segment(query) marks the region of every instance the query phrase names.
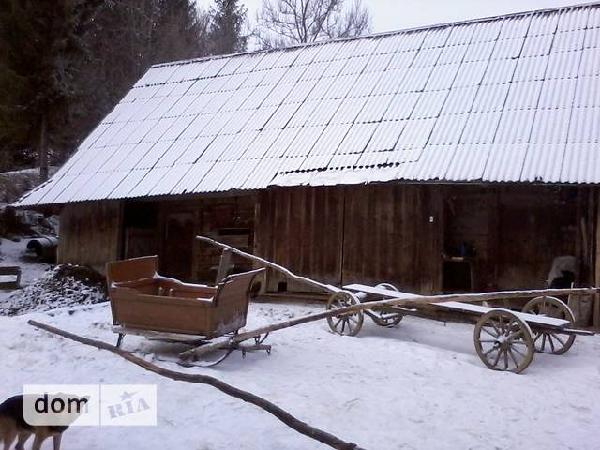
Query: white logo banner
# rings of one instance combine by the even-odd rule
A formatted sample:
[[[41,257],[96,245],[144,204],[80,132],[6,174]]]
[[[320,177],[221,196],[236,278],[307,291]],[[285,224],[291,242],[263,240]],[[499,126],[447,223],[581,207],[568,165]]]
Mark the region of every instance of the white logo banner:
[[[141,427],[157,425],[157,385],[75,385],[66,384],[62,385],[23,385],[23,417],[26,423],[33,426],[123,426]]]

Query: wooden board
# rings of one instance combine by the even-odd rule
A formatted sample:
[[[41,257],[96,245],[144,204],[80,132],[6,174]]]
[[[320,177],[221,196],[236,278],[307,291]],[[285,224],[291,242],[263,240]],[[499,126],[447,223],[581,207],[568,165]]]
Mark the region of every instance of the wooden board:
[[[330,284],[391,282],[402,289],[426,293],[439,292],[441,266],[441,200],[439,187],[391,184],[384,185],[316,188],[305,187],[287,188],[272,188],[260,194],[257,217],[255,254],[284,266],[295,272]],[[285,280],[270,276],[269,291],[275,293]],[[293,283],[286,283],[286,288],[292,291],[305,289]]]
[[[204,198],[199,196],[187,199],[167,200],[158,202],[158,227],[156,240],[160,248],[158,253],[161,257],[161,271],[166,274],[189,282],[215,283],[221,254],[219,249],[200,244],[194,239],[197,234],[207,234],[220,240],[229,241],[243,248],[251,250],[253,241],[254,219],[256,198],[250,194],[242,196],[217,196]],[[234,257],[231,263],[236,273],[253,268],[244,261]]]
[[[57,254],[57,262],[78,264],[91,266],[100,272],[104,272],[106,262],[119,259],[120,253],[121,235],[120,231],[122,214],[121,202],[103,201],[102,202],[69,204],[64,207],[60,215],[60,231]]]
[[[402,291],[425,293],[439,292],[441,288],[441,239],[442,235],[441,188],[434,186],[391,184],[345,187],[345,203],[343,253],[343,284],[357,283],[374,285],[383,282],[391,283]]]
[[[389,298],[417,298],[422,296],[416,294],[393,291],[382,288],[375,287],[361,284],[351,284],[343,286],[343,289],[353,292],[371,294],[377,295]]]
[[[202,336],[196,336],[183,334],[162,332],[138,329],[119,326],[113,326],[112,331],[117,334],[129,335],[133,335],[151,339],[187,343],[194,343],[205,340]]]
[[[298,187],[293,189],[273,188],[260,193],[256,217],[255,254],[285,267],[298,274],[316,279],[328,284],[339,284],[341,280],[343,217],[344,200],[342,188],[316,188]],[[288,283],[285,278],[269,272],[269,292],[279,291],[279,283],[285,283],[288,291],[306,291],[306,287],[292,282]]]
[[[571,187],[509,186],[451,186],[444,189],[444,252],[449,256],[460,256],[460,249],[465,243],[475,251],[470,256],[473,264],[474,282],[473,291],[478,292],[511,289],[545,288],[547,276],[554,257],[566,255],[579,256],[582,261],[586,252],[582,247],[590,248],[591,238],[583,245],[579,224],[581,212],[586,208],[578,208],[581,196],[586,196],[586,192]],[[583,273],[577,285],[594,284],[592,280]]]
[[[548,325],[556,327],[566,327],[571,324],[565,320],[553,318],[541,315],[530,314],[513,311],[509,311],[522,320],[532,325],[538,324],[539,325]],[[473,304],[469,304],[458,302],[445,302],[436,304],[436,307],[453,310],[482,315],[496,308],[491,308]]]

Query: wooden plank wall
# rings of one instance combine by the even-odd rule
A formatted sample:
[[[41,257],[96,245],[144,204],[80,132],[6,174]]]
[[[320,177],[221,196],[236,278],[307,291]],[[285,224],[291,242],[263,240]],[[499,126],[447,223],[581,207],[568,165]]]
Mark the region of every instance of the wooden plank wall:
[[[346,195],[343,258],[343,284],[356,282],[370,284],[388,282],[397,286],[400,290],[423,293],[440,291],[441,285],[441,231],[443,222],[439,189],[433,186],[388,184],[378,185],[349,187],[345,189]]]
[[[246,196],[205,198],[198,202],[198,215],[195,235],[205,235],[253,254],[254,228],[256,197],[252,195],[244,195]],[[220,260],[221,250],[194,240],[193,245],[193,263],[192,280],[212,283],[216,281],[217,269]],[[252,269],[251,263],[235,255],[232,259],[235,272]]]
[[[165,224],[170,216],[188,213],[194,222],[194,230],[186,240],[196,233],[208,234],[220,240],[234,239],[231,244],[243,248],[242,235],[234,230],[248,230],[247,250],[279,263],[298,273],[332,284],[392,282],[401,289],[425,293],[442,291],[442,252],[449,252],[463,241],[472,241],[476,249],[476,291],[542,287],[554,256],[573,254],[583,260],[589,279],[600,285],[600,251],[596,243],[600,238],[597,223],[600,218],[600,205],[591,190],[582,188],[441,186],[387,184],[365,186],[276,188],[263,191],[257,196],[220,197],[160,203],[160,253],[166,252],[170,245],[165,239]],[[68,205],[61,211],[61,229],[57,261],[91,265],[103,270],[104,262],[121,257],[123,208],[120,202],[99,202],[91,204]],[[220,253],[193,240],[189,279],[195,281],[212,281]],[[279,286],[276,277],[268,288],[275,292]],[[302,291],[301,287],[291,285],[288,289]]]
[[[290,189],[276,188],[261,192],[256,213],[256,227],[254,245],[256,254],[289,268],[295,273],[314,278],[327,283],[339,284],[341,280],[341,258],[343,219],[344,195],[343,188],[317,188],[299,187]],[[269,289],[276,291],[277,277],[270,277]],[[289,289],[303,290],[302,286],[288,286]]]
[[[582,263],[581,280],[589,280],[589,265],[585,256],[593,239],[587,236],[591,228],[585,216],[585,201],[589,192],[571,188],[529,186],[523,187],[454,186],[445,188],[445,210],[444,253],[455,256],[461,243],[466,243],[475,249],[474,264],[474,290],[481,292],[495,290],[544,288],[553,259],[558,256],[569,255],[577,256]],[[583,225],[578,224],[583,219]]]
[[[60,213],[60,229],[57,259],[58,263],[66,263],[88,265],[104,273],[105,262],[118,259],[120,255],[120,231],[122,215],[121,202],[95,202],[93,203],[71,204],[65,206]]]
[[[493,290],[496,278],[496,267],[492,262],[498,259],[498,241],[497,237],[500,231],[499,218],[499,200],[497,192],[478,186],[458,186],[456,187],[444,187],[444,207],[443,252],[449,257],[463,256],[459,253],[461,245],[465,244],[476,252],[472,259],[473,271],[473,287],[475,291]]]
[[[514,188],[501,188],[498,208],[500,212],[500,233],[498,237],[497,279],[491,289],[524,289],[545,287],[548,273],[555,257],[572,254],[582,260],[581,252],[578,248],[582,240],[581,231],[579,225],[578,204],[580,193],[575,188],[532,187],[527,189],[512,187]],[[587,279],[587,275],[582,271],[581,276]]]
[[[594,210],[595,214],[594,233],[594,245],[593,249],[594,257],[594,269],[595,278],[594,276],[595,286],[600,287],[600,190],[594,189],[593,195],[595,206]],[[592,323],[595,329],[600,330],[600,295],[595,295],[595,296],[592,308]]]
[[[440,289],[441,203],[437,187],[391,185],[319,188],[276,188],[261,193],[257,213],[255,241],[255,253],[288,267],[296,273],[336,285],[356,282],[367,283],[392,282],[400,288],[417,292],[432,292]],[[269,290],[277,290],[278,277],[270,277]],[[290,285],[288,289],[302,291],[303,287]]]
[[[199,234],[207,235],[241,249],[252,251],[256,197],[251,195],[235,196],[196,197],[184,199],[160,200],[141,200],[124,202],[124,230],[123,234],[124,252],[122,256],[126,258],[158,253],[160,260],[160,272],[165,275],[192,282],[214,283],[216,276],[216,270],[220,257],[220,251],[214,247],[197,242],[194,237]],[[245,260],[235,257],[233,263],[236,271],[252,268]]]
[[[159,204],[155,202],[143,201],[137,201],[125,201],[123,205],[123,219],[122,223],[123,231],[123,250],[121,255],[124,259],[152,255],[158,255],[160,247],[159,220]]]
[[[582,263],[581,283],[588,283],[591,267],[589,255],[594,248],[593,221],[589,219],[589,190],[565,187],[525,186],[448,186],[383,184],[378,185],[320,188],[280,188],[267,190],[259,195],[255,244],[256,253],[290,268],[297,273],[333,284],[390,282],[405,290],[424,293],[443,291],[442,255],[457,256],[461,244],[466,243],[474,248],[474,291],[528,288],[543,288],[553,260],[556,256],[575,255]],[[271,282],[268,289],[277,290],[276,282]],[[292,285],[291,290],[302,289]]]

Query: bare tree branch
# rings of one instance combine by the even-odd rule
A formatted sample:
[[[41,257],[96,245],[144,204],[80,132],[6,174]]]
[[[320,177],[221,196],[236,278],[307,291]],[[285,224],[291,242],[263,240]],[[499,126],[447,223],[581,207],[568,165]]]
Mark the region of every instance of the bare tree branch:
[[[263,49],[278,48],[303,43],[310,43],[332,38],[357,36],[370,31],[371,21],[368,9],[361,0],[263,0],[262,8],[257,15],[257,25],[253,34]]]

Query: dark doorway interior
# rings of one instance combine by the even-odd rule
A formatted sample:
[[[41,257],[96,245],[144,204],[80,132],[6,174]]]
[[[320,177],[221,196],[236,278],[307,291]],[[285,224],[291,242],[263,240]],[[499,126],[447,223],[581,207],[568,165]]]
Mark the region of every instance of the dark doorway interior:
[[[163,249],[160,264],[162,274],[185,281],[192,281],[193,246],[195,234],[195,220],[194,213],[190,212],[170,212],[165,217],[163,236]]]
[[[444,204],[444,215],[443,290],[447,292],[482,292],[498,290],[546,288],[547,278],[555,258],[565,256],[582,257],[578,253],[578,241],[582,240],[581,230],[577,225],[581,200],[580,191],[572,188],[531,186],[526,188],[515,187],[456,186],[448,189]]]
[[[150,255],[157,255],[159,251],[158,226],[158,204],[153,202],[130,202],[125,204],[124,210],[123,237],[123,258],[132,258]]]

